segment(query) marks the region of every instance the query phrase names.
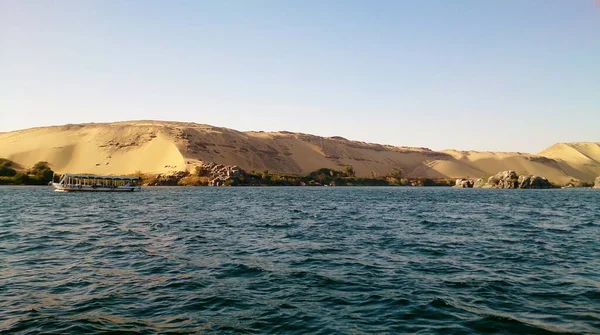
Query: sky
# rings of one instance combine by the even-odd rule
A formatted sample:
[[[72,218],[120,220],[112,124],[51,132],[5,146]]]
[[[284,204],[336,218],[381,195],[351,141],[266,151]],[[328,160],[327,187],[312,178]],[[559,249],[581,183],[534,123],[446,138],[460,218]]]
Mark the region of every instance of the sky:
[[[58,124],[152,119],[202,123],[242,130],[291,131],[395,145],[445,149],[538,152],[557,142],[600,141],[600,5],[595,0],[436,0],[390,1],[314,0],[164,1],[54,1],[0,0],[0,132]]]

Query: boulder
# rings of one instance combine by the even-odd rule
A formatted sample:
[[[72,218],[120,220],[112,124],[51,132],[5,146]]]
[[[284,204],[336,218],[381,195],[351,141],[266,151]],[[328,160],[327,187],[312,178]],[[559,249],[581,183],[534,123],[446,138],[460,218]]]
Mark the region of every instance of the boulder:
[[[222,177],[216,177],[209,182],[209,186],[223,186],[225,185],[225,181],[227,180],[229,180]]]
[[[544,177],[532,175],[523,175],[518,177],[518,188],[525,189],[544,189],[551,188],[554,186]]]
[[[469,179],[459,178],[460,179],[456,179],[455,186],[453,187],[460,188],[473,188],[474,182],[474,181]]]
[[[600,189],[600,176],[596,178],[595,181],[593,188],[598,189]]]
[[[570,188],[579,187],[583,187],[586,185],[578,179],[572,178],[561,187],[563,188]]]
[[[475,180],[473,187],[476,188],[483,188],[486,184],[485,180],[482,178],[477,178],[479,179]]]
[[[483,187],[489,188],[512,189],[518,188],[518,176],[514,170],[510,170],[500,172],[494,176],[489,177],[487,184]]]

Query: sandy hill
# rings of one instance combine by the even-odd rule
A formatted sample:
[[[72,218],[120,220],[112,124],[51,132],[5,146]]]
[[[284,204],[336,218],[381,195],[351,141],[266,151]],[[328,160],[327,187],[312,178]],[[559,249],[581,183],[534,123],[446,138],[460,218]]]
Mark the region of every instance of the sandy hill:
[[[353,165],[358,176],[387,175],[395,168],[402,168],[404,176],[437,178],[448,177],[485,177],[507,169],[513,169],[520,173],[539,174],[547,177],[554,182],[563,183],[572,178],[590,181],[600,174],[600,143],[586,143],[557,144],[538,154],[482,152],[449,150],[440,152],[424,148],[399,147],[353,141],[338,137],[321,137],[307,134],[284,132],[240,132],[235,130],[191,123],[151,121],[134,121],[102,124],[86,124],[36,128],[5,133],[0,133],[0,157],[10,159],[24,166],[30,166],[41,160],[48,161],[57,172],[108,174],[130,174],[139,171],[147,173],[165,173],[190,169],[204,161],[239,166],[247,170],[305,174],[320,168],[339,168],[346,164]]]

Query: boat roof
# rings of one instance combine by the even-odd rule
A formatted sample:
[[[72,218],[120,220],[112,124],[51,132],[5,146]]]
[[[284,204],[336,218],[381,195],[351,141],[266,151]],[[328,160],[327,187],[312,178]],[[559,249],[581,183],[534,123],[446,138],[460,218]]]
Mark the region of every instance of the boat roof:
[[[89,179],[99,179],[120,180],[137,180],[141,179],[139,177],[131,176],[101,176],[97,175],[77,174],[71,174],[67,173],[63,175],[74,178]]]

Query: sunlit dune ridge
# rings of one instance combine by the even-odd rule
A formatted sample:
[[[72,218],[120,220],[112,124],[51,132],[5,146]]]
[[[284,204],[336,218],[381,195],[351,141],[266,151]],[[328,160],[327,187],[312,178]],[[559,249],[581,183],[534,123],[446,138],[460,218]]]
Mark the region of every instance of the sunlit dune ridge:
[[[537,154],[446,150],[436,151],[424,148],[401,147],[353,141],[340,137],[323,137],[299,133],[283,132],[242,132],[230,129],[201,124],[158,121],[133,121],[113,123],[69,125],[35,128],[4,133],[0,133],[0,157],[9,159],[25,167],[30,166],[39,161],[47,161],[56,172],[107,174],[130,174],[138,172],[158,174],[192,169],[203,162],[215,162],[228,165],[236,165],[248,171],[269,171],[273,173],[307,174],[320,168],[338,169],[346,165],[352,165],[358,176],[367,177],[388,175],[396,168],[400,168],[404,177],[450,178],[469,177],[486,177],[511,168],[521,174],[534,174],[544,176],[556,183],[565,183],[574,178],[584,181],[591,181],[600,174],[600,143],[558,143]]]

